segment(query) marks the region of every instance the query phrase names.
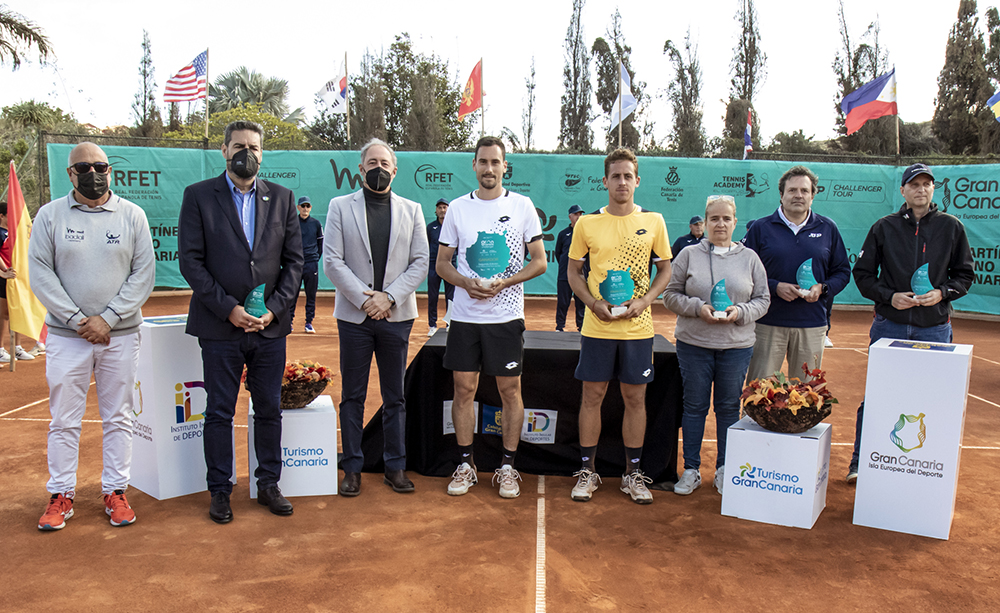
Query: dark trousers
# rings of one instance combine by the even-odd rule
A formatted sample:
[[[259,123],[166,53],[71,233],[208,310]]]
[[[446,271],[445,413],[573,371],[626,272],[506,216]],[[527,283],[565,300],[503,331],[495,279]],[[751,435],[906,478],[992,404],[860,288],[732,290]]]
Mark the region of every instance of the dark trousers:
[[[430,328],[436,327],[437,321],[437,315],[438,295],[440,284],[444,282],[444,291],[446,300],[451,301],[454,295],[454,286],[440,278],[434,269],[432,261],[432,268],[428,271],[427,284],[428,306],[428,323]]]
[[[281,384],[285,366],[286,337],[274,339],[264,337],[257,333],[247,333],[239,341],[199,339],[202,352],[204,382],[207,396],[204,430],[204,450],[207,468],[208,491],[232,493],[233,447],[233,421],[243,367],[247,366],[247,380],[254,411],[254,449],[259,465],[254,474],[259,489],[277,484],[281,470],[281,413],[280,406]]]
[[[563,330],[565,325],[567,312],[569,308],[571,299],[575,300],[576,314],[576,325],[578,330],[582,330],[585,310],[585,306],[582,300],[574,294],[567,280],[557,280],[557,287],[556,330]]]
[[[405,470],[405,405],[403,387],[409,338],[413,320],[394,322],[366,318],[360,325],[340,320],[337,321],[340,344],[340,361],[342,380],[342,395],[340,409],[340,421],[343,456],[341,467],[346,472],[360,472],[365,461],[361,448],[365,402],[367,394],[372,356],[374,354],[378,366],[383,415],[385,471]]]
[[[306,294],[305,319],[305,324],[311,324],[315,315],[316,298],[318,286],[318,261],[304,263],[302,275],[302,284],[304,284]],[[290,309],[290,319],[294,321],[297,300],[293,300]]]

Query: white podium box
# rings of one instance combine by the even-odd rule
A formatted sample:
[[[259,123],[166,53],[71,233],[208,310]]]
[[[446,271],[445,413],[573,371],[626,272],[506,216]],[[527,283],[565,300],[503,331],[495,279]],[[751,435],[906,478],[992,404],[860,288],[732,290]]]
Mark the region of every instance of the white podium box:
[[[800,434],[787,434],[771,432],[761,427],[749,417],[745,417],[728,429],[722,508],[723,515],[773,524],[811,529],[826,504],[831,443],[831,425],[822,423]]]
[[[859,468],[854,511],[854,524],[948,540],[953,518],[973,346],[888,339],[882,339],[870,346]]]
[[[184,333],[187,315],[145,318],[140,327],[141,339],[135,388],[133,426],[133,455],[130,485],[159,500],[186,495],[207,490],[203,439],[204,415],[206,400],[200,348],[197,339]]]
[[[282,425],[281,476],[278,485],[285,497],[332,495],[338,494],[337,443],[337,415],[331,395],[321,395],[304,408],[282,411]],[[257,483],[254,474],[258,464],[254,448],[254,429],[252,399],[248,421],[248,451],[250,494],[251,499],[257,498]]]

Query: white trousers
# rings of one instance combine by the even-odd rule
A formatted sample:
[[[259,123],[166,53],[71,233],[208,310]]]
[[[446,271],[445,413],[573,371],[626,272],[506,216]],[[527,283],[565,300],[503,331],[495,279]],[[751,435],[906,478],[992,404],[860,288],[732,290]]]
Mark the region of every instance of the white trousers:
[[[75,492],[81,429],[91,377],[94,376],[103,431],[103,457],[102,492],[108,494],[128,486],[132,452],[132,436],[133,398],[140,341],[140,334],[111,337],[109,345],[95,345],[84,339],[50,335],[46,347],[46,376],[49,387],[51,420],[48,436],[48,464],[50,475],[46,490],[51,493]]]

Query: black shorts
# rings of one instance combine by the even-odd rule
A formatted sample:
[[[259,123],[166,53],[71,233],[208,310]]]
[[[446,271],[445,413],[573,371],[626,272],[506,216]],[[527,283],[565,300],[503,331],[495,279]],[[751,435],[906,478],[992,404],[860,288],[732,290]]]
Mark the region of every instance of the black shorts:
[[[0,299],[7,300],[7,279],[0,279]]]
[[[653,338],[641,339],[619,340],[582,337],[578,365],[575,372],[575,378],[582,381],[601,382],[618,379],[620,383],[636,385],[652,382],[654,374],[653,369]]]
[[[523,318],[499,324],[477,324],[453,321],[449,327],[443,365],[446,369],[463,372],[479,372],[491,376],[518,376],[522,373],[523,351],[523,334],[525,327]]]

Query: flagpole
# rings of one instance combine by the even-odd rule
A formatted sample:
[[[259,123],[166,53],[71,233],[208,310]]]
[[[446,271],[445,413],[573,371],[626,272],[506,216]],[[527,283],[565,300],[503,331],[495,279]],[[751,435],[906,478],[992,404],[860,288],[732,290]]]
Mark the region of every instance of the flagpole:
[[[900,158],[901,154],[900,147],[900,140],[899,119],[898,110],[895,117],[896,139],[896,158],[897,166],[900,162]]]
[[[209,96],[208,96],[210,84],[209,73],[209,50],[207,47],[206,52],[206,69],[205,73],[206,79],[205,106],[206,106],[205,113],[205,127],[204,136],[207,142],[209,135]]]
[[[618,147],[622,148],[622,125],[623,121],[622,114],[622,86],[621,63],[620,61],[619,76],[618,108],[619,112],[618,125]]]
[[[347,63],[347,53],[345,49],[344,59],[345,81],[345,98],[346,112],[347,134],[347,140],[348,150],[351,146],[350,125],[349,80],[349,71]]]
[[[485,92],[483,89],[484,76],[483,78],[483,58],[480,59],[480,81],[479,86],[482,100],[480,109],[481,111],[481,138],[485,136]]]

